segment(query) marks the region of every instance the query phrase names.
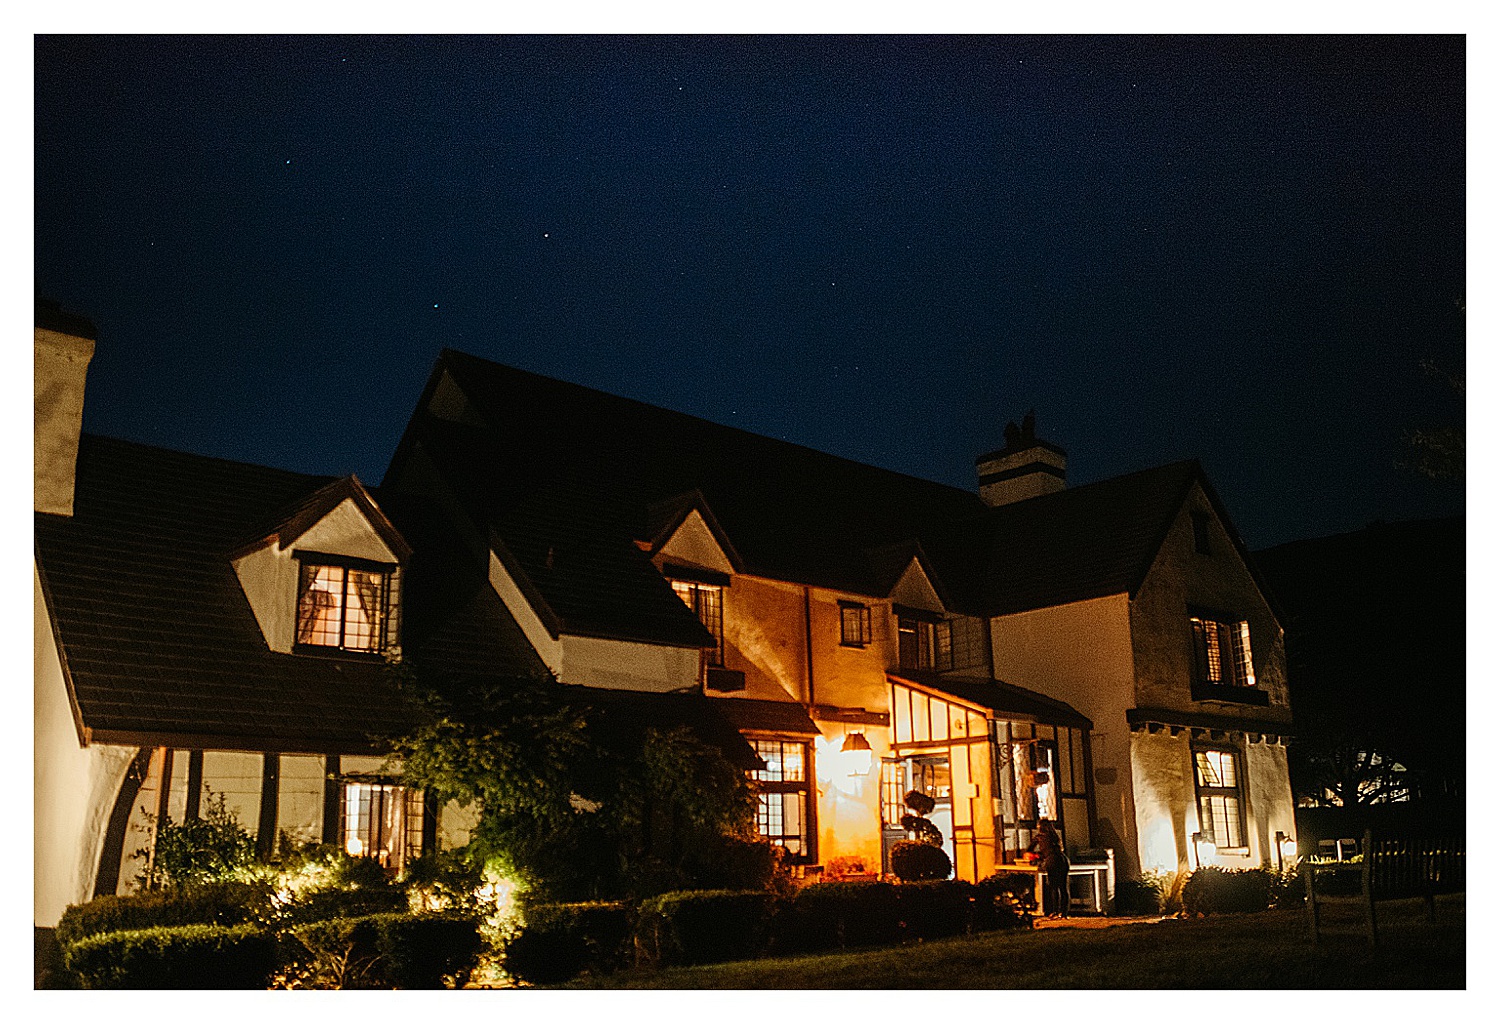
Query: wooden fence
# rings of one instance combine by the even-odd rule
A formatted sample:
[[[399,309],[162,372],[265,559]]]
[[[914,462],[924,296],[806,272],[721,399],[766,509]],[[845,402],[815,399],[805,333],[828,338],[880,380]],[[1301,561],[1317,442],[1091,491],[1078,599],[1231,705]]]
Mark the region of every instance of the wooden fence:
[[[1322,933],[1363,932],[1372,946],[1378,943],[1376,904],[1381,899],[1420,897],[1425,899],[1429,920],[1435,920],[1435,894],[1465,891],[1465,852],[1463,840],[1419,839],[1375,839],[1368,829],[1362,837],[1358,859],[1334,862],[1305,861],[1299,866],[1305,888],[1310,938],[1315,945]],[[1362,911],[1363,926],[1331,925],[1323,920],[1325,907],[1332,905],[1358,906]],[[1357,877],[1358,893],[1352,891]]]

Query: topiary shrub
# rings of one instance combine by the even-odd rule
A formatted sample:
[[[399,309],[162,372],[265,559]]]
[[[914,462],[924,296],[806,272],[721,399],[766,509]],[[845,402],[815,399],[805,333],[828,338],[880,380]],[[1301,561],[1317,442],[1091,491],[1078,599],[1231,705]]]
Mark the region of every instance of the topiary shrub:
[[[277,965],[276,940],[253,924],[224,927],[213,925],[189,925],[178,927],[111,932],[88,936],[65,948],[65,965],[84,988],[112,989],[265,989]]]
[[[1262,911],[1268,908],[1273,877],[1271,872],[1261,869],[1225,869],[1212,866],[1198,869],[1189,876],[1182,889],[1182,908],[1187,916],[1209,915],[1215,913],[1241,913]]]
[[[768,926],[776,899],[767,891],[709,890],[667,893],[644,901],[639,908],[635,934],[638,954],[645,962],[667,964],[699,964],[751,958],[765,951]]]
[[[952,872],[952,862],[942,847],[919,841],[902,840],[892,845],[890,853],[890,864],[893,873],[904,882],[914,882],[946,879]]]
[[[198,924],[227,926],[268,921],[272,917],[271,888],[263,883],[235,882],[217,882],[124,896],[100,896],[83,905],[70,906],[64,911],[56,930],[57,942],[64,948],[91,936],[109,933]]]
[[[919,941],[964,934],[972,930],[975,922],[976,889],[972,883],[960,880],[943,880],[908,883],[897,887],[897,901],[905,938]]]
[[[806,886],[780,906],[773,924],[773,947],[777,953],[807,952],[865,945],[880,945],[898,942],[901,936],[901,915],[895,886],[885,881],[823,882]]]

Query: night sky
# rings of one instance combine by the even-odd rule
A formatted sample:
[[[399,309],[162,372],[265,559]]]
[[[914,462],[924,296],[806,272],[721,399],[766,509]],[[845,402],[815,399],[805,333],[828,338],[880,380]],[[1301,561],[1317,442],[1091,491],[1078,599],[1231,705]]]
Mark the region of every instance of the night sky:
[[[1372,521],[1462,513],[1464,488],[1395,469],[1404,431],[1463,422],[1464,400],[1421,364],[1464,372],[1465,44],[1462,37],[613,37],[127,38],[38,37],[35,49],[35,291],[96,322],[100,342],[89,375],[84,429],[168,447],[378,483],[439,350],[444,346],[930,479],[972,488],[974,456],[1001,445],[1004,424],[1035,407],[1039,435],[1068,449],[1073,485],[1191,456],[1202,460],[1251,548],[1357,529]]]

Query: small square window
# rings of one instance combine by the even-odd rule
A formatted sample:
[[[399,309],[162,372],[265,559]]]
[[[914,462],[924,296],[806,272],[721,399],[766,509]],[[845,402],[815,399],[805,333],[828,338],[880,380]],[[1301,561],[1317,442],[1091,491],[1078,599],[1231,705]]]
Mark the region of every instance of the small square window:
[[[841,636],[841,645],[863,647],[872,642],[872,618],[870,609],[864,605],[841,601],[840,606]]]
[[[299,646],[378,654],[395,642],[391,623],[393,570],[389,567],[360,567],[304,561],[300,564],[296,630],[296,642]]]

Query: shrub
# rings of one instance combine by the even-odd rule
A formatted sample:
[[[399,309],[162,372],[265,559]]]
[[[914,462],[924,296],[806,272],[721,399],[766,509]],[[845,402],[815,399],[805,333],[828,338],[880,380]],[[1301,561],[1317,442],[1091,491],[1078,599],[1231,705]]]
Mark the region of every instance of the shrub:
[[[265,989],[276,966],[276,943],[274,937],[252,925],[221,926],[197,924],[178,927],[112,932],[85,937],[65,949],[65,964],[85,988],[114,989]]]
[[[901,920],[896,887],[887,882],[855,881],[822,883],[805,886],[780,907],[773,925],[774,947],[778,953],[826,950],[849,946],[890,944],[899,941]]]
[[[775,898],[767,891],[709,890],[669,893],[646,900],[641,904],[636,929],[637,947],[646,961],[675,964],[699,964],[754,957],[764,951]]]
[[[228,926],[269,920],[271,914],[270,887],[261,883],[219,882],[124,896],[100,896],[85,904],[67,907],[57,927],[56,936],[60,946],[67,947],[93,935],[196,924]]]
[[[946,879],[952,872],[951,860],[942,848],[923,841],[901,840],[891,846],[890,861],[892,872],[904,882]]]
[[[1263,911],[1269,906],[1273,874],[1263,869],[1224,869],[1211,866],[1198,869],[1189,876],[1182,889],[1183,912],[1188,916],[1207,915],[1214,913],[1238,913]]]
[[[301,988],[332,988],[391,987],[409,989],[441,988],[448,979],[461,986],[477,964],[482,945],[477,920],[468,917],[440,914],[376,914],[355,918],[343,918],[300,925],[290,930],[282,946],[286,985]]]
[[[586,902],[582,903],[545,903],[528,905],[524,911],[525,924],[520,936],[527,936],[515,955],[517,970],[513,970],[510,962],[514,940],[506,946],[507,972],[523,980],[539,984],[553,984],[570,978],[587,969],[602,973],[624,967],[631,957],[635,912],[629,904],[618,902]],[[538,952],[549,949],[560,959],[575,965],[566,978],[548,980],[535,976],[536,969],[531,966]]]
[[[1163,914],[1163,880],[1143,877],[1139,880],[1120,880],[1116,882],[1114,900],[1114,913],[1121,916],[1150,916]]]
[[[1036,876],[1030,872],[1012,871],[998,871],[975,884],[979,894],[990,897],[995,906],[1005,906],[1010,917],[1016,918],[1018,923],[1024,923],[1025,916],[1036,912]]]
[[[903,934],[910,939],[924,940],[963,934],[974,928],[976,891],[971,883],[959,879],[910,883],[897,887],[897,902],[903,925]]]
[[[342,888],[321,889],[299,893],[283,908],[283,920],[290,925],[333,920],[337,918],[355,918],[381,914],[398,914],[406,912],[409,904],[407,893],[399,887],[383,885],[377,887],[348,889]]]
[[[166,817],[157,824],[153,856],[148,870],[142,877],[143,884],[150,889],[229,880],[255,863],[256,841],[240,824],[234,811],[228,808],[224,794],[211,794],[204,803],[201,816],[177,823]]]
[[[587,969],[589,957],[588,946],[581,936],[570,932],[524,929],[506,942],[504,948],[504,968],[506,973],[518,981],[534,985],[557,985],[571,980]]]

